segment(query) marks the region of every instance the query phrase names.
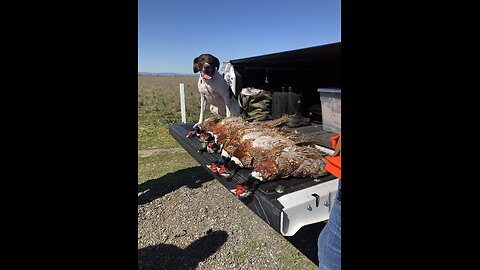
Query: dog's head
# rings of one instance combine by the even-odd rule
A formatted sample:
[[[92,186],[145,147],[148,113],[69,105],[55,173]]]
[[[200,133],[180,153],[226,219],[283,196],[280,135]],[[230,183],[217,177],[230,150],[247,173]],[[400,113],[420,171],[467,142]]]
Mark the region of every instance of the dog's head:
[[[193,69],[194,73],[196,73],[200,71],[201,75],[204,79],[210,80],[215,74],[218,69],[219,69],[220,65],[219,59],[214,56],[210,54],[201,54],[201,55],[193,59]]]

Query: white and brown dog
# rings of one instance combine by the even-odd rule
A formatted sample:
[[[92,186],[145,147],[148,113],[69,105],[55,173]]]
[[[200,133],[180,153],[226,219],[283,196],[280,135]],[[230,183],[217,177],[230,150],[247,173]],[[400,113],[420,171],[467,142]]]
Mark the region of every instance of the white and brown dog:
[[[203,122],[204,112],[207,101],[210,104],[210,111],[217,117],[222,118],[232,116],[241,115],[242,110],[230,87],[222,76],[218,71],[220,64],[219,59],[210,54],[203,54],[193,59],[193,69],[194,73],[200,72],[200,76],[198,82],[198,87],[201,97],[201,107],[199,121],[195,126]]]

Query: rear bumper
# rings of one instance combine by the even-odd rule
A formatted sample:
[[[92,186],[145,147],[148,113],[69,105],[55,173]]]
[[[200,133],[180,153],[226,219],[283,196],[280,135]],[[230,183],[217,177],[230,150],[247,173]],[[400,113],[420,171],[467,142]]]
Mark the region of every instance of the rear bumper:
[[[338,179],[334,179],[334,180],[326,182],[282,196],[278,200],[284,207],[281,212],[280,219],[280,231],[283,236],[292,236],[303,226],[327,220],[336,196],[338,188]]]

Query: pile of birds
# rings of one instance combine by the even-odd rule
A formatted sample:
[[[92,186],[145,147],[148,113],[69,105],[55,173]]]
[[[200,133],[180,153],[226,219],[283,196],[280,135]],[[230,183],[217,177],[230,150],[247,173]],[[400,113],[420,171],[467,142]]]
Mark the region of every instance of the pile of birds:
[[[319,143],[309,137],[291,133],[281,128],[288,120],[288,114],[276,120],[249,122],[238,116],[223,118],[212,117],[195,126],[188,132],[187,137],[197,137],[201,142],[198,150],[213,153],[221,153],[220,158],[206,166],[211,170],[227,178],[231,178],[239,168],[253,168],[247,180],[237,186],[233,192],[240,197],[250,197],[262,182],[291,177],[308,177],[317,178],[329,174],[325,169],[326,160],[325,154],[314,146]]]

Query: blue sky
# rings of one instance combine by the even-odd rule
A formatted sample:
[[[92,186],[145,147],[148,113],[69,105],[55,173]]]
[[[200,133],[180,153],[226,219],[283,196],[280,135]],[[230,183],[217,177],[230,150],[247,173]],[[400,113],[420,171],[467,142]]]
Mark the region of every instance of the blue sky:
[[[218,1],[203,0],[199,1],[175,0],[138,0],[138,72],[172,72],[188,74],[192,74],[192,63],[194,58],[203,53],[209,53],[215,55],[222,62],[229,60],[309,47],[341,41],[341,0],[324,0],[272,1],[268,0]]]

